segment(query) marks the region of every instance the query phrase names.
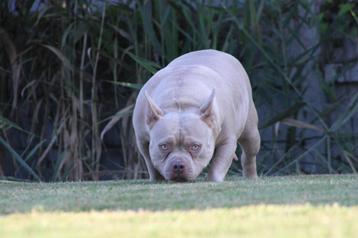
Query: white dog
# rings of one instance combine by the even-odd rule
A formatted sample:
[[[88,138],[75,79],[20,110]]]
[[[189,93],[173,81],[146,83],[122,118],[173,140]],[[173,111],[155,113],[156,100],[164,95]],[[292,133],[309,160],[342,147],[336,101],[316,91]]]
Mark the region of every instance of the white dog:
[[[244,177],[257,178],[256,165],[256,156],[260,147],[260,137],[257,125],[258,119],[252,96],[251,86],[246,72],[238,60],[229,54],[214,50],[202,50],[188,53],[175,59],[167,66],[151,77],[141,90],[137,99],[133,115],[133,122],[138,148],[145,160],[151,181],[162,179],[180,181],[194,180],[207,165],[209,165],[208,176],[209,181],[223,181],[232,162],[236,158],[235,151],[239,142],[243,152],[241,159]]]

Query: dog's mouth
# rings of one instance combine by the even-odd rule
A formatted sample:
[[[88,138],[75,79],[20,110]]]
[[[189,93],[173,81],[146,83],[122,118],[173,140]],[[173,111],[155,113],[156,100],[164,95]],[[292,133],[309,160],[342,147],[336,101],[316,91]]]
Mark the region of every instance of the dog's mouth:
[[[185,182],[189,182],[194,180],[196,178],[192,176],[191,172],[192,171],[188,169],[184,170],[179,170],[181,171],[176,170],[172,169],[174,170],[167,171],[165,172],[163,177],[168,181],[175,182],[181,182],[181,183]]]
[[[182,177],[174,177],[170,179],[170,181],[175,182],[188,182],[190,181],[186,178]]]
[[[194,180],[196,179],[190,176],[186,176],[182,174],[183,175],[170,174],[172,175],[168,177],[170,178],[167,178],[168,181],[180,183],[188,183],[196,181]]]

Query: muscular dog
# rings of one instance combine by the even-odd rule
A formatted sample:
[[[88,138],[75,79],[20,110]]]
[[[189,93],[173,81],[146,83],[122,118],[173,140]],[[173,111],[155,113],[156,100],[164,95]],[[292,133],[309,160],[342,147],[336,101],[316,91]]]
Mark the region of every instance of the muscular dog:
[[[252,91],[248,76],[240,62],[232,56],[226,53],[214,50],[202,50],[188,53],[177,58],[164,68],[152,76],[139,92],[133,114],[133,123],[138,149],[145,160],[151,182],[162,179],[176,181],[190,181],[195,179],[205,167],[209,165],[208,176],[209,181],[223,181],[232,162],[236,157],[235,153],[238,142],[242,149],[241,162],[244,176],[250,178],[256,178],[256,156],[260,147],[260,137],[257,125],[258,119],[252,96]]]

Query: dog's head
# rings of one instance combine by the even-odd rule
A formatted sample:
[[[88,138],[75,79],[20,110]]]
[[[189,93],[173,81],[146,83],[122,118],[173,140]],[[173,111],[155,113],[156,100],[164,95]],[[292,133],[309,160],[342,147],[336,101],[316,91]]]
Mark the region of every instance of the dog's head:
[[[194,180],[209,163],[213,155],[215,147],[216,125],[217,118],[214,111],[215,91],[213,90],[211,94],[202,104],[197,111],[169,112],[165,113],[152,99],[146,92],[145,94],[148,104],[146,116],[146,122],[150,132],[150,140],[149,149],[151,160],[154,166],[166,180],[179,181],[189,181]]]

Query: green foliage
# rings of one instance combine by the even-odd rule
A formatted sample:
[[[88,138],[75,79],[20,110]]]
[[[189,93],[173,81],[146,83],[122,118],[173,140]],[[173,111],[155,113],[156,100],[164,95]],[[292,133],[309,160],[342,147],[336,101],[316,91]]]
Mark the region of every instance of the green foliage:
[[[353,1],[346,1],[340,0],[338,1],[326,1],[322,6],[322,12],[318,16],[320,27],[321,32],[324,36],[332,38],[333,37],[338,38],[336,37],[345,38],[346,36],[353,37],[357,37],[358,33],[358,23],[356,14],[358,10],[358,4]]]
[[[358,164],[355,147],[357,136],[352,133],[350,122],[357,111],[357,95],[338,96],[335,86],[323,77],[318,76],[319,83],[328,101],[318,108],[305,93],[313,80],[309,72],[320,67],[320,58],[318,54],[320,47],[329,47],[330,42],[319,41],[310,45],[303,41],[299,34],[302,28],[320,29],[327,39],[336,35],[330,28],[339,30],[343,38],[349,39],[356,34],[357,25],[356,5],[353,1],[334,5],[339,10],[332,10],[333,1],[324,4],[317,19],[308,1],[239,1],[234,4],[230,1],[129,1],[125,3],[109,4],[104,2],[101,8],[84,0],[69,1],[53,1],[36,11],[30,11],[33,1],[21,5],[18,0],[16,10],[10,11],[6,0],[0,3],[0,46],[6,50],[0,52],[0,127],[2,138],[0,152],[10,153],[14,160],[0,161],[0,176],[5,164],[12,163],[14,170],[25,169],[31,177],[46,180],[68,180],[99,179],[105,169],[101,161],[106,148],[101,139],[114,126],[119,132],[119,142],[122,153],[118,155],[124,166],[121,178],[136,178],[145,176],[145,165],[136,152],[130,116],[137,92],[150,76],[177,56],[193,50],[212,48],[228,52],[240,59],[250,76],[254,92],[254,98],[259,111],[264,111],[264,116],[261,120],[261,130],[265,133],[272,130],[272,140],[264,140],[259,158],[259,174],[283,174],[304,172],[300,166],[302,159],[310,156],[322,161],[321,165],[330,172],[355,172]],[[19,153],[14,147],[17,130],[22,130],[27,144],[24,152]],[[240,170],[240,165],[234,164],[233,171]],[[338,148],[339,154],[332,154],[333,148]],[[58,154],[54,157],[50,155],[54,151]],[[334,116],[339,111],[339,117]]]

